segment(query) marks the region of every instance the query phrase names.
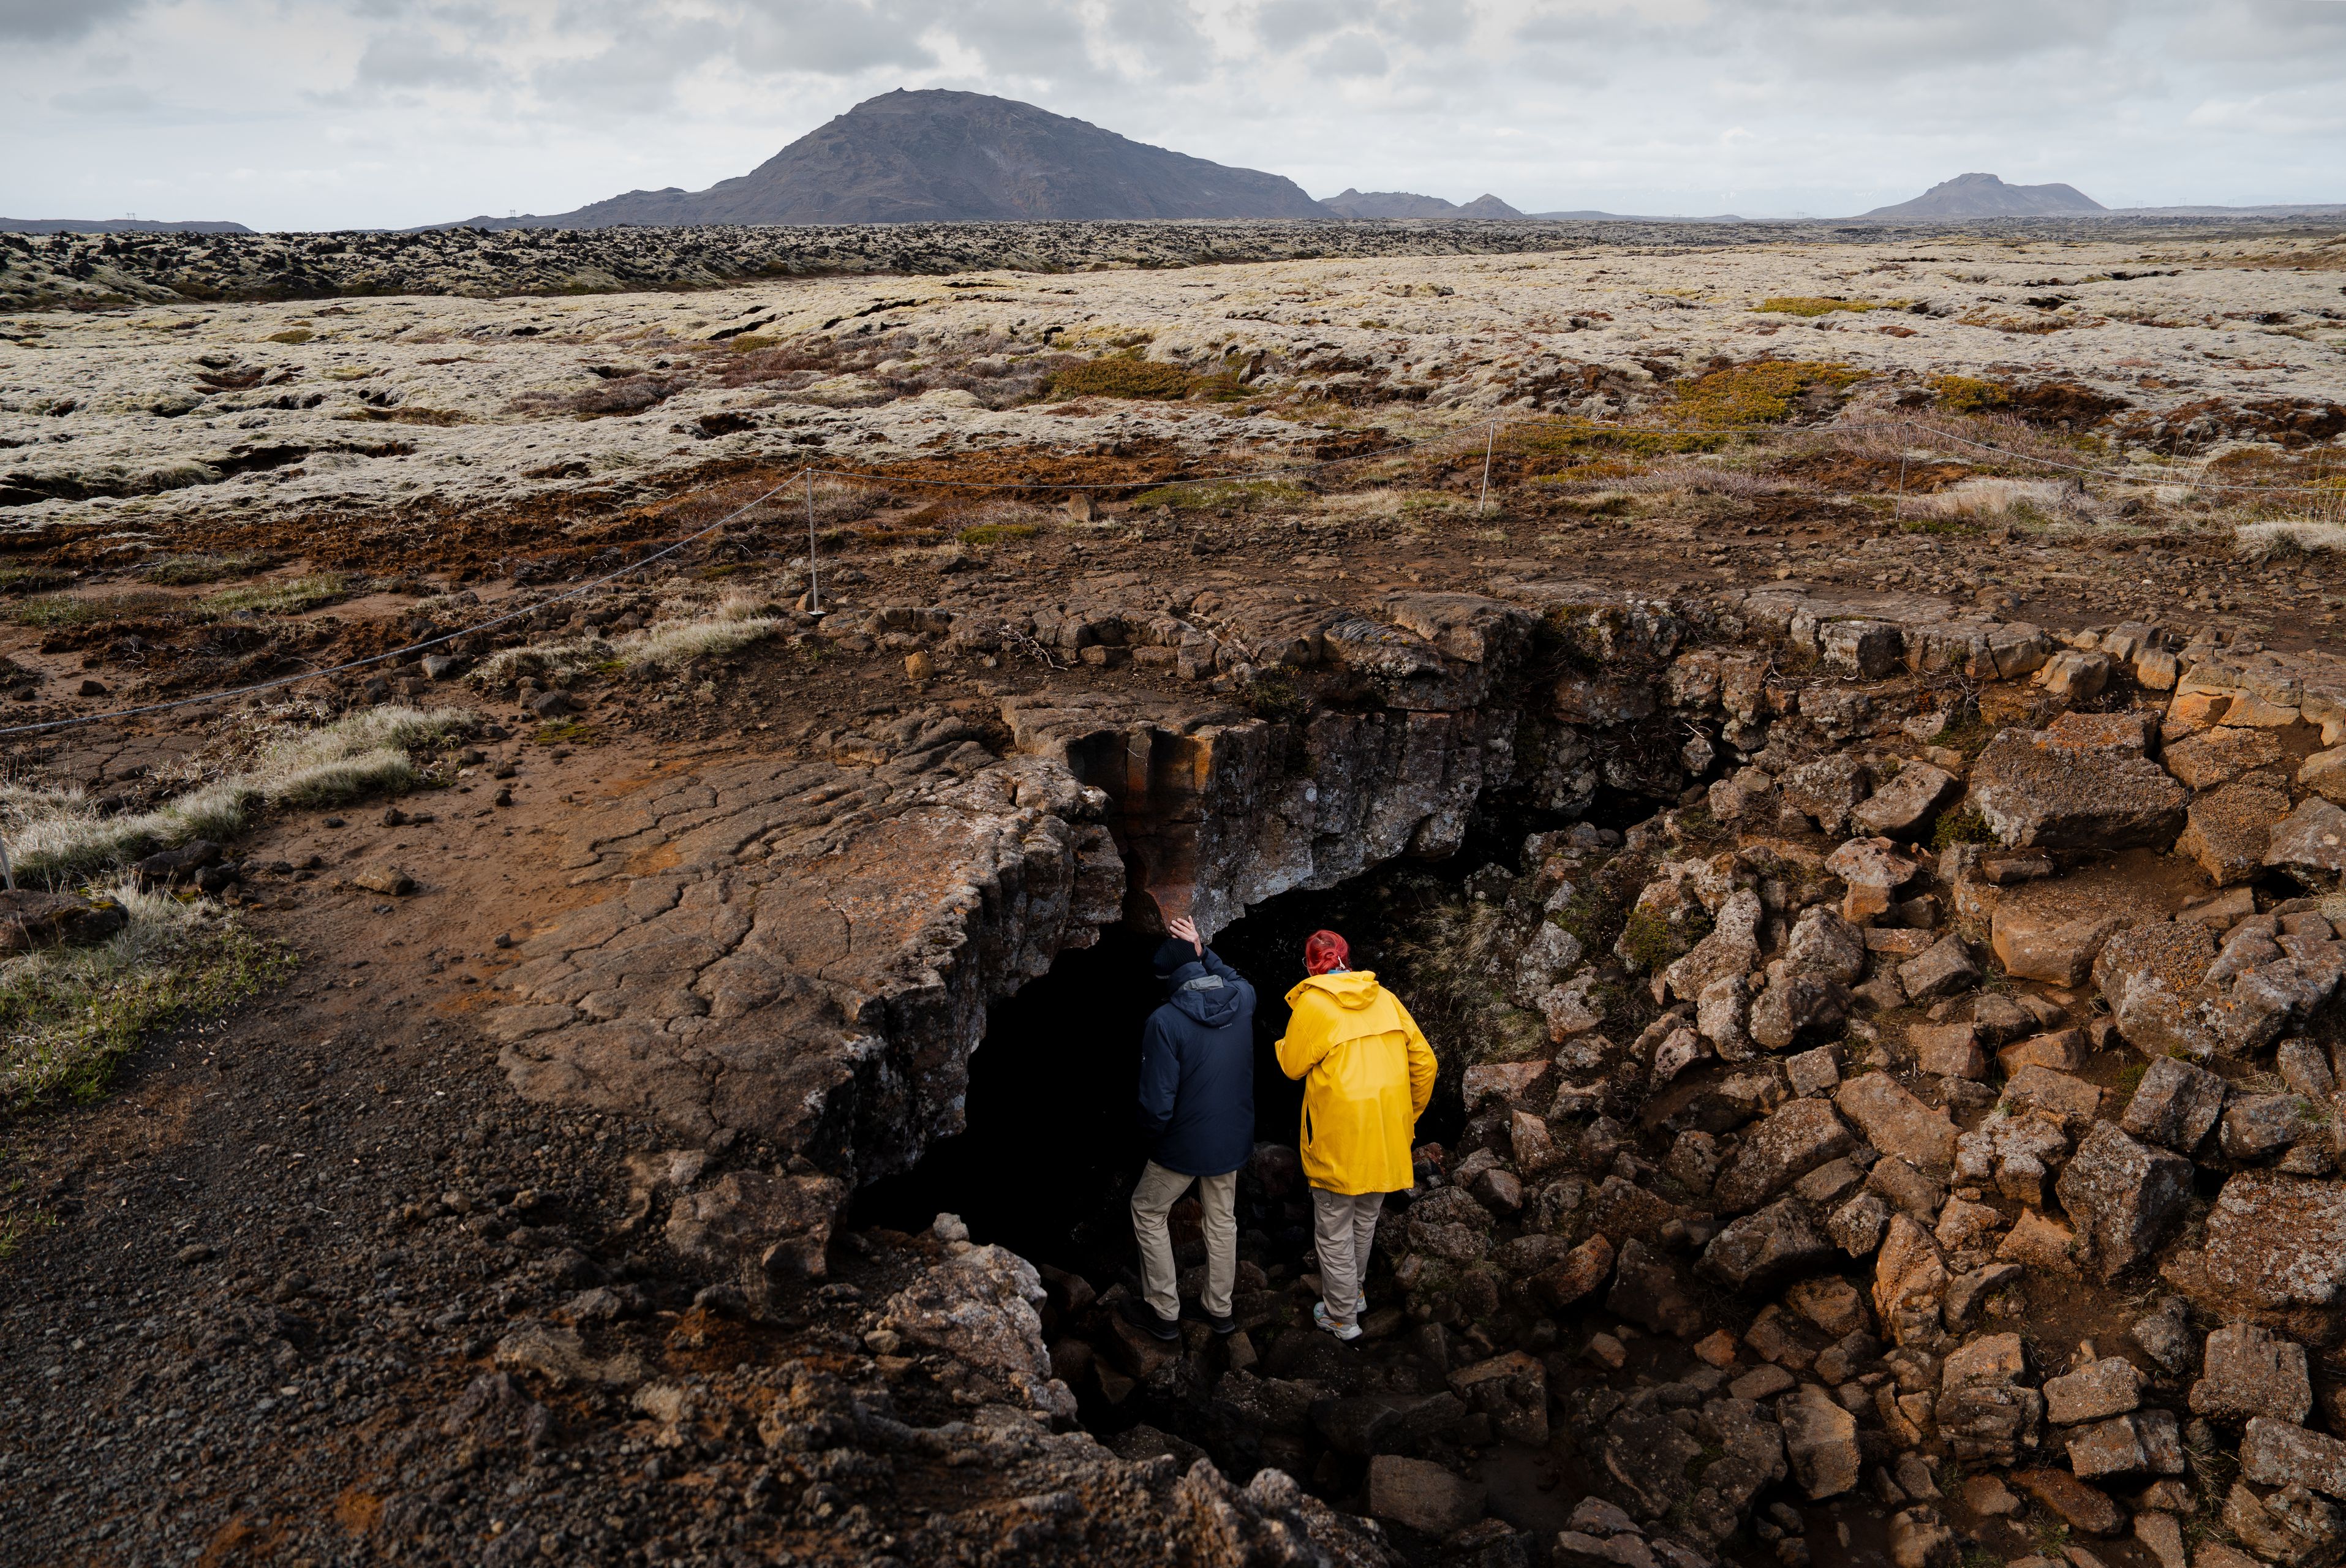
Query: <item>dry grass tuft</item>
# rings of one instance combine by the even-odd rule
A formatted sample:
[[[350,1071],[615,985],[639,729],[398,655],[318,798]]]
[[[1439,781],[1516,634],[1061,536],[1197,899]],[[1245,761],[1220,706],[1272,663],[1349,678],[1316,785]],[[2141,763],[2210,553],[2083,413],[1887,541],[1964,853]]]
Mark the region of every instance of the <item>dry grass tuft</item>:
[[[16,874],[21,881],[62,885],[199,838],[222,840],[241,833],[268,807],[334,805],[377,793],[414,788],[421,777],[408,751],[469,729],[474,717],[462,711],[383,708],[361,711],[317,729],[288,732],[264,747],[249,769],[203,784],[150,811],[103,817],[82,791],[0,786],[0,824],[5,824]]]
[[[1935,494],[1906,497],[1901,515],[1921,518],[1974,520],[2007,517],[2031,518],[2052,515],[2064,510],[2072,493],[2066,483],[1995,478],[1974,478],[1960,482]]]
[[[2259,563],[2297,556],[2346,552],[2346,524],[2300,519],[2258,522],[2241,524],[2235,531],[2236,549],[2243,558]]]

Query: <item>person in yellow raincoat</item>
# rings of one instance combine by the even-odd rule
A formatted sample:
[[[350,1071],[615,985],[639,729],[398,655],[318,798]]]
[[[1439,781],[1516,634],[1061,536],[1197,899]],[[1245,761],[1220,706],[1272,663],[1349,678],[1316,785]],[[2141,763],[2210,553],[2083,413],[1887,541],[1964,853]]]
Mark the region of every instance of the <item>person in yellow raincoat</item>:
[[[1292,1018],[1275,1052],[1282,1072],[1305,1083],[1300,1144],[1301,1161],[1311,1195],[1323,1299],[1313,1308],[1314,1323],[1342,1339],[1357,1339],[1371,1249],[1384,1195],[1412,1187],[1413,1126],[1431,1099],[1438,1064],[1423,1035],[1402,1003],[1379,984],[1372,972],[1349,970],[1349,945],[1336,932],[1320,931],[1308,939],[1304,952],[1309,977],[1286,993]]]

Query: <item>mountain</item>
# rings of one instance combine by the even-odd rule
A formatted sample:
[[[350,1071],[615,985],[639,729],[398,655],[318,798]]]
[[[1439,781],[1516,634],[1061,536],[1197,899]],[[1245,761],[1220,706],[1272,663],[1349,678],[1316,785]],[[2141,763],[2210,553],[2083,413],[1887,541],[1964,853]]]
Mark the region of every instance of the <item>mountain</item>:
[[[1862,219],[1933,219],[2074,215],[2108,210],[2067,184],[2010,186],[1993,174],[1973,172],[1943,182],[1914,199],[1861,214]]]
[[[60,233],[157,233],[249,234],[256,232],[242,224],[221,221],[182,221],[175,222],[127,219],[20,219],[0,217],[0,232],[43,234]]]
[[[1328,212],[1349,219],[1521,219],[1525,215],[1499,199],[1487,193],[1461,207],[1438,198],[1403,192],[1363,192],[1349,188],[1337,196],[1323,199],[1319,205]]]
[[[894,223],[898,222],[1312,218],[1327,215],[1301,188],[1283,177],[1221,165],[1137,142],[1089,124],[1004,98],[952,90],[900,90],[863,102],[788,146],[753,171],[699,191],[633,191],[564,214],[502,219],[483,217],[435,227],[596,229],[621,225]]]

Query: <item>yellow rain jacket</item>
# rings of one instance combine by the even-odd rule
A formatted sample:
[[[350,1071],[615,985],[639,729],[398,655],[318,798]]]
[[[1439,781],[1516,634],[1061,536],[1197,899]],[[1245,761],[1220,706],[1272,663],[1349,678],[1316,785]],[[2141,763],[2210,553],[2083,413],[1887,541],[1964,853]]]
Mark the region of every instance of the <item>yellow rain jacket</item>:
[[[1397,1192],[1413,1186],[1412,1145],[1414,1124],[1431,1101],[1438,1064],[1422,1032],[1399,1001],[1377,983],[1373,972],[1340,972],[1307,978],[1285,995],[1292,1013],[1288,1032],[1275,1045],[1280,1066],[1290,1078],[1305,1080],[1300,1148],[1304,1171],[1311,1186],[1345,1195]]]

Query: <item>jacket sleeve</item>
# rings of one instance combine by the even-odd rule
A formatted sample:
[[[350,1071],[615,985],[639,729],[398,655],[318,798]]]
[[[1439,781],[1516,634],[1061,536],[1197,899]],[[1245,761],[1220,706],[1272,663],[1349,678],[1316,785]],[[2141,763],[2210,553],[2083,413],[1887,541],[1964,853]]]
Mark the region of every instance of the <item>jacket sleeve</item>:
[[[1288,1033],[1275,1044],[1275,1053],[1281,1070],[1290,1079],[1302,1080],[1330,1052],[1331,1033],[1316,1001],[1308,995],[1304,1003],[1292,1010]]]
[[[1169,1125],[1175,1107],[1180,1068],[1178,1048],[1168,1032],[1153,1015],[1145,1026],[1138,1089],[1138,1123],[1143,1133],[1152,1140],[1161,1135]]]
[[[1407,1059],[1413,1106],[1413,1119],[1421,1118],[1429,1105],[1438,1074],[1439,1064],[1422,1031],[1397,997],[1392,1002],[1405,1028]]]

